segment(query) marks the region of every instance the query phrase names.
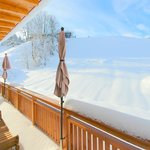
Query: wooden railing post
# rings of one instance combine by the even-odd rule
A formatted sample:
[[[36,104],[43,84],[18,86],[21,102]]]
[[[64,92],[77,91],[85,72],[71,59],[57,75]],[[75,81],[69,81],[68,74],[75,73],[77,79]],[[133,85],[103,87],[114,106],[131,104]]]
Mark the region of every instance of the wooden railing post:
[[[16,107],[19,111],[19,107],[20,95],[21,91],[18,89],[17,90],[17,99],[16,103]]]
[[[32,100],[32,124],[35,125],[35,103],[36,99],[33,95]]]
[[[2,95],[4,98],[4,84],[2,82]]]
[[[5,99],[7,99],[9,102],[8,97],[8,86],[5,82],[5,91],[4,95]]]
[[[10,101],[10,87],[7,83],[7,89],[6,87],[7,91],[7,100]]]
[[[69,114],[67,114],[67,113],[64,109],[64,135],[63,146],[63,150],[68,150],[68,120]]]
[[[2,83],[0,81],[0,94],[2,94]]]

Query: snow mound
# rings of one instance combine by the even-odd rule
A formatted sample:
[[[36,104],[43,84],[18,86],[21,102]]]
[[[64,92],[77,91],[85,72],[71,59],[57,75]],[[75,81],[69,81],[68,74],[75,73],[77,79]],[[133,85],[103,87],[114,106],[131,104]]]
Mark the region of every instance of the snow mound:
[[[77,112],[86,116],[92,118],[101,122],[101,121],[108,125],[109,125],[129,134],[134,136],[143,138],[144,139],[150,139],[150,132],[149,128],[150,124],[150,120],[148,116],[145,118],[138,117],[138,115],[133,115],[121,112],[122,111],[113,110],[114,108],[111,109],[111,107],[108,108],[100,106],[101,105],[92,104],[85,102],[80,101],[72,99],[70,99],[65,102],[65,107]],[[149,113],[150,115],[150,110]]]

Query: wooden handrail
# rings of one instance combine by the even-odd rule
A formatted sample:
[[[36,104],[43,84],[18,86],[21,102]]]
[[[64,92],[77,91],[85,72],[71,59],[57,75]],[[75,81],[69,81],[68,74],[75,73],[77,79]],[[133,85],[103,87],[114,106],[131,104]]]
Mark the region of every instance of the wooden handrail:
[[[112,135],[130,143],[142,148],[146,149],[150,149],[150,141],[148,140],[141,139],[137,137],[135,137],[119,130],[110,126],[105,124],[105,123],[94,120],[78,113],[73,111],[66,108],[64,108],[64,113],[66,117],[63,118],[65,119],[64,121],[66,125],[66,128],[70,128],[67,126],[67,118],[68,118],[72,116],[78,119],[81,123],[84,122],[91,125]],[[13,90],[19,94],[17,95],[21,95],[21,94],[25,96],[26,95],[30,97],[31,97],[32,101],[32,118],[33,125],[35,122],[35,118],[37,118],[33,115],[37,115],[35,113],[36,108],[34,105],[38,103],[38,100],[59,110],[60,110],[60,108],[59,101],[48,97],[43,95],[26,89],[21,87],[14,87],[16,86],[6,84],[6,88],[12,92],[13,92]],[[45,106],[41,104],[41,106],[40,107],[44,109]],[[3,92],[3,83],[1,83],[2,88],[2,94]],[[67,130],[69,129],[65,129],[65,132],[69,131]],[[68,134],[69,133],[65,133],[66,137]],[[65,143],[67,142],[66,140]],[[65,145],[67,145],[66,143]],[[67,137],[66,138],[67,140]]]
[[[81,123],[82,121],[92,125],[96,127],[113,135],[121,139],[123,139],[123,140],[138,146],[141,147],[145,149],[150,149],[150,141],[138,138],[130,135],[117,129],[105,124],[106,123],[100,122],[99,122],[90,118],[84,116],[76,112],[74,112],[65,108],[66,113],[70,116],[73,116],[79,119],[80,119]]]
[[[8,86],[11,88],[12,88],[16,90],[21,90],[19,91],[23,92],[28,95],[35,98],[36,99],[38,99],[44,102],[45,103],[49,104],[47,105],[52,105],[52,106],[57,108],[60,109],[59,101],[57,100],[46,96],[33,91],[26,89],[22,87],[14,87],[16,86],[9,84],[11,85],[5,84]],[[2,84],[1,82],[2,86],[4,86],[3,83]]]

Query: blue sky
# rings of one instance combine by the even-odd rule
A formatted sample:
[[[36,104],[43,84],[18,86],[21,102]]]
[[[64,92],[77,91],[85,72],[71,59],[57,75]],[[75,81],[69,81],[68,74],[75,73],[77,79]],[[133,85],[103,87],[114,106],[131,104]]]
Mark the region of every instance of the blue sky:
[[[76,36],[79,37],[86,37],[90,36],[90,37],[113,36],[121,36],[136,37],[140,37],[145,38],[150,37],[150,0],[63,0],[65,1],[59,0],[50,0],[49,3],[45,9],[50,14],[55,16],[60,26],[64,26],[66,30],[73,31]]]

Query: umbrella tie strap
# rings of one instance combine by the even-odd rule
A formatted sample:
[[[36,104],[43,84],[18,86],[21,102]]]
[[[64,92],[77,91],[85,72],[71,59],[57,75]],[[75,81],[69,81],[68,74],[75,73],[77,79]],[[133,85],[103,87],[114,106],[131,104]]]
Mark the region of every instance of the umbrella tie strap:
[[[59,60],[62,61],[64,61],[64,59]]]
[[[60,139],[64,140],[66,137],[64,137],[60,138]]]

